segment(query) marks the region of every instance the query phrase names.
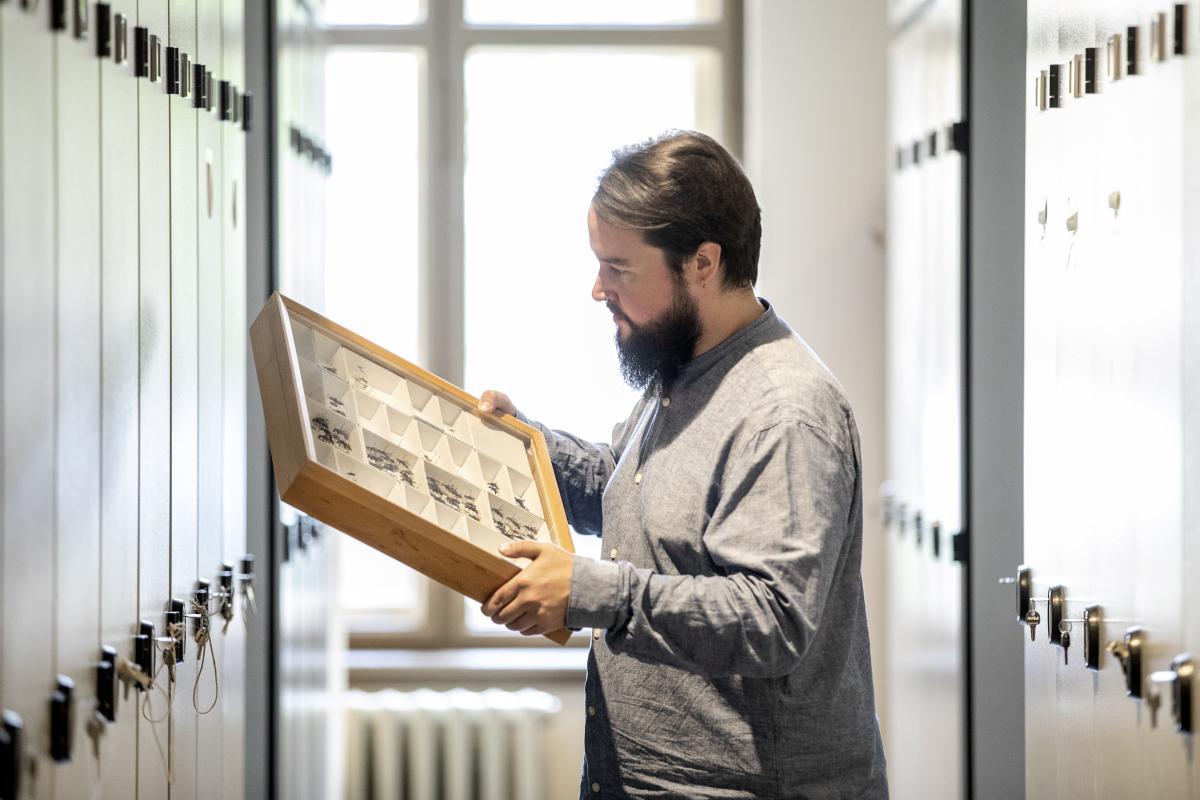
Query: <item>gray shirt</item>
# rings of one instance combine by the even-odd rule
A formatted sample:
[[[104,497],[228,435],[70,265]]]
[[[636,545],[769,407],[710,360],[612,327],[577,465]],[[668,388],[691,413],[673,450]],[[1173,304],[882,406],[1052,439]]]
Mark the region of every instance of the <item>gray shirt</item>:
[[[678,380],[660,396],[644,395],[626,421],[615,427],[612,444],[596,444],[538,425],[546,437],[569,520],[576,531],[603,536],[602,561],[576,555],[566,624],[594,629],[585,687],[587,708],[581,798],[886,798],[885,758],[874,708],[868,633],[861,576],[862,496],[859,440],[851,409],[839,384],[811,350],[763,301],[766,311],[755,321],[686,365]]]

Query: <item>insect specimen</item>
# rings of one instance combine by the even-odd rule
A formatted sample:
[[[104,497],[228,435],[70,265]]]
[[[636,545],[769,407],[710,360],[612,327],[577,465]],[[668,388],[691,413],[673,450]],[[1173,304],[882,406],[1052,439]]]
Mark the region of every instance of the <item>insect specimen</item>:
[[[534,527],[523,524],[517,520],[506,515],[496,508],[492,508],[492,517],[494,526],[499,533],[511,539],[518,540],[536,540],[537,532]]]
[[[494,494],[499,494],[499,487],[497,483],[493,482],[488,482],[486,485],[489,491]]]
[[[332,445],[334,442],[330,430],[329,422],[323,417],[316,417],[311,420],[311,427],[317,440]]]
[[[416,489],[416,485],[411,467],[402,460],[381,448],[368,445],[366,449],[368,459],[368,463],[380,470],[398,477],[401,481]]]

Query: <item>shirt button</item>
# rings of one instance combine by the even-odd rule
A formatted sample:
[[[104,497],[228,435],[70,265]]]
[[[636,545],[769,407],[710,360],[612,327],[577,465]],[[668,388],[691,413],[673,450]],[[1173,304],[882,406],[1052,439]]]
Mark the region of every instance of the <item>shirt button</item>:
[[[613,548],[610,552],[610,558],[614,560],[616,559],[617,555],[617,550]]]
[[[642,474],[640,473],[636,473],[634,479],[635,484],[640,484],[640,483],[642,479]]]
[[[600,785],[597,783],[593,782],[591,785],[592,791],[598,793],[600,790]]]
[[[598,628],[593,630],[593,638],[598,640],[602,636],[603,630]]]
[[[588,715],[590,716],[594,716],[596,712],[595,707],[593,706],[588,706],[587,711]]]
[[[661,403],[662,407],[669,407],[670,403],[671,402],[669,397],[666,397],[662,398]]]

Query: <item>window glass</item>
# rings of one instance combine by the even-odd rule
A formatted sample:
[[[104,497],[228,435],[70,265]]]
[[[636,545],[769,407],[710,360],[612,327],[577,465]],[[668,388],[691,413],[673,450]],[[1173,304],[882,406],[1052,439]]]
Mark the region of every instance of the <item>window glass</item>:
[[[690,24],[712,22],[719,19],[721,11],[720,0],[616,0],[597,2],[593,0],[464,0],[464,13],[468,23],[504,25],[512,24],[529,25],[615,25]]]
[[[416,357],[418,322],[418,100],[419,58],[412,52],[335,49],[326,58],[326,136],[335,161],[327,181],[325,315],[391,351],[412,360]],[[410,617],[419,616],[423,608],[423,578],[413,570],[348,537],[339,537],[340,607],[349,612],[379,612]],[[385,104],[377,101],[382,95],[390,98]]]
[[[646,139],[670,128],[698,129],[719,137],[713,113],[719,94],[717,55],[707,50],[554,49],[490,48],[472,52],[465,63],[466,101],[465,248],[466,388],[476,395],[489,388],[504,391],[524,413],[544,423],[598,442],[610,442],[612,427],[630,413],[638,395],[623,382],[618,369],[611,314],[590,296],[598,265],[588,245],[586,215],[598,175],[610,161],[612,148]],[[508,633],[480,615],[478,602],[466,601],[465,620],[473,631]],[[597,537],[575,534],[576,550],[594,557],[600,552]]]
[[[325,0],[322,13],[323,23],[330,25],[401,25],[421,23],[425,16],[424,3],[419,0]]]

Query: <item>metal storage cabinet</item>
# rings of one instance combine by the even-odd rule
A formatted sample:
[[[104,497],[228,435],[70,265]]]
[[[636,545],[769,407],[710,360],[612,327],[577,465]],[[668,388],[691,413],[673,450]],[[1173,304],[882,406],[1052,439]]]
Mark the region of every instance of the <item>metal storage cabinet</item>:
[[[963,797],[966,792],[964,604],[962,566],[954,561],[953,538],[963,527],[962,366],[962,200],[963,166],[951,126],[962,118],[962,24],[960,2],[914,4],[893,20],[894,32],[889,52],[891,168],[889,183],[888,265],[887,482],[888,670],[889,719],[885,720],[891,787],[894,797]]]
[[[231,119],[220,123],[221,206],[220,223],[223,252],[223,323],[222,327],[223,375],[223,466],[222,475],[223,541],[216,542],[231,563],[245,550],[246,537],[247,479],[246,465],[247,435],[247,373],[248,331],[246,283],[246,245],[245,138],[240,121],[240,109],[235,107]],[[225,796],[240,792],[244,781],[245,679],[245,625],[232,623],[221,638],[223,714],[222,770],[213,774],[214,787],[224,787]],[[220,9],[222,40],[221,73],[237,91],[233,96],[235,104],[245,85],[244,3],[240,0],[221,0]]]
[[[170,152],[170,208],[171,450],[171,494],[170,597],[189,600],[198,577],[213,579],[221,560],[198,561],[198,387],[201,380],[219,380],[219,376],[198,374],[198,167],[198,113],[192,98],[170,93],[176,87],[168,85]],[[199,669],[195,641],[187,641],[184,663],[177,668],[178,686],[175,708],[174,781],[170,791],[172,799],[216,796],[207,789],[209,767],[198,762],[198,716],[190,695]],[[191,59],[197,51],[197,17],[195,0],[170,0],[167,45]],[[211,663],[203,672],[199,695],[200,709],[206,708],[213,687]],[[184,79],[180,74],[180,93]]]
[[[54,509],[55,549],[55,653],[58,672],[74,681],[76,710],[72,722],[75,757],[55,769],[55,795],[60,798],[84,797],[95,772],[86,728],[95,699],[95,665],[100,655],[98,597],[101,589],[96,565],[100,554],[99,504],[101,463],[100,440],[100,162],[95,157],[100,133],[99,63],[93,40],[74,37],[86,19],[71,8],[67,14],[67,31],[53,36],[55,117],[52,137],[57,155],[54,192],[56,200],[55,249],[56,295],[54,302],[57,342],[56,375],[57,401],[43,405],[55,451]]]
[[[56,317],[55,242],[54,75],[55,42],[48,29],[46,8],[27,10],[12,3],[0,7],[4,19],[0,42],[0,91],[5,103],[0,138],[4,157],[2,261],[0,344],[2,348],[0,412],[3,455],[2,500],[3,573],[0,577],[4,623],[0,633],[0,705],[21,715],[27,755],[36,760],[36,771],[23,776],[28,797],[51,798],[54,774],[49,756],[49,699],[55,680],[55,497]]]
[[[211,573],[226,558],[235,556],[224,551],[224,511],[223,488],[226,465],[223,441],[223,381],[228,372],[223,353],[224,286],[222,225],[225,203],[222,187],[223,153],[221,143],[222,129],[226,124],[219,120],[219,97],[214,99],[212,112],[202,109],[196,112],[198,131],[197,183],[198,257],[198,362],[201,379],[199,385],[199,528],[207,534],[199,541],[198,560],[201,576]],[[200,797],[219,796],[222,786],[225,702],[221,702],[208,714],[200,717],[198,727],[198,764],[203,766],[197,778]],[[197,46],[195,62],[219,77],[223,60],[221,3],[217,0],[197,0]],[[221,657],[225,642],[218,635],[217,656]],[[212,692],[212,683],[206,678],[202,691]],[[229,676],[222,663],[223,679]]]
[[[139,608],[138,586],[139,452],[140,413],[139,408],[139,209],[131,199],[138,196],[138,136],[130,129],[137,120],[139,81],[134,78],[132,57],[119,64],[112,56],[105,58],[100,71],[101,123],[99,154],[102,165],[100,190],[101,258],[101,456],[101,538],[100,569],[103,579],[99,601],[102,641],[117,649],[119,656],[130,658]],[[102,746],[103,767],[99,778],[103,798],[135,797],[136,781],[138,715],[135,694],[119,701],[116,722],[107,728]],[[132,0],[121,0],[112,4],[113,19],[122,14],[128,20],[127,37],[132,35],[138,5]]]
[[[1025,562],[1033,568],[1034,598],[1045,598],[1054,584],[1065,588],[1067,620],[1078,620],[1087,604],[1103,608],[1100,643],[1121,639],[1127,626],[1146,629],[1144,694],[1154,692],[1149,673],[1166,669],[1175,655],[1198,647],[1191,618],[1197,531],[1185,526],[1198,487],[1186,465],[1196,463],[1195,394],[1189,394],[1188,314],[1194,315],[1195,262],[1185,263],[1184,248],[1200,191],[1196,162],[1186,154],[1200,138],[1195,116],[1198,88],[1195,82],[1196,3],[1181,33],[1191,53],[1175,53],[1175,5],[1139,1],[1083,5],[1046,1],[1030,2],[1027,57],[1025,249]],[[1082,666],[1083,625],[1073,622],[1068,652],[1048,642],[1052,626],[1044,603],[1035,642],[1015,623],[1009,635],[1025,649],[1026,796],[1034,797],[1200,797],[1200,775],[1186,738],[1175,734],[1169,696],[1163,696],[1154,728],[1149,700],[1129,700],[1121,666],[1112,653],[1102,653],[1095,673]],[[1136,74],[1129,73],[1130,27],[1138,31]]]

